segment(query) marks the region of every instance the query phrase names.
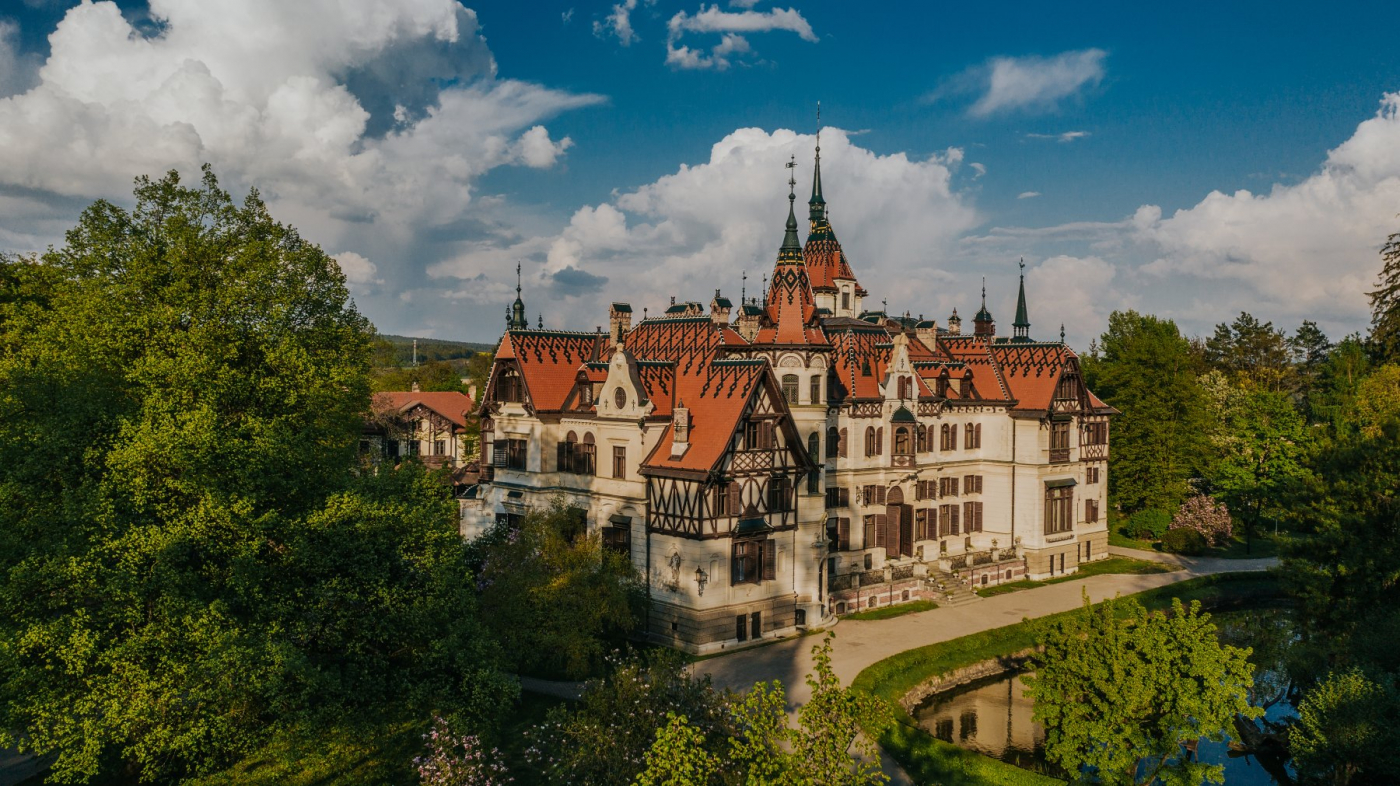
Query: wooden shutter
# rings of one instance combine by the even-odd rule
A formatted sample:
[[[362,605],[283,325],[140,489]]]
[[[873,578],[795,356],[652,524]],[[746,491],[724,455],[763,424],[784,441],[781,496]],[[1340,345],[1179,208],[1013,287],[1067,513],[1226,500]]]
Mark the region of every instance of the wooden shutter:
[[[763,555],[762,580],[774,580],[776,576],[776,543],[772,541],[765,541],[761,543]]]
[[[887,488],[882,485],[875,486],[877,499],[876,504],[885,506],[887,497]]]
[[[887,537],[887,516],[878,514],[874,517],[875,535],[875,547],[886,546],[888,542]]]
[[[850,518],[840,518],[838,526],[838,549],[843,551],[850,550]]]
[[[731,481],[727,488],[727,514],[731,516],[740,515],[742,506],[741,488],[737,481]]]
[[[950,505],[949,509],[951,517],[950,531],[950,535],[955,536],[960,534],[959,521],[959,509],[957,505]]]
[[[898,554],[901,552],[900,513],[892,516],[886,516],[886,521],[888,552],[891,554]]]
[[[977,424],[974,428],[974,436],[975,446],[980,449],[981,445],[981,424]]]
[[[881,427],[876,430],[876,444],[875,451],[876,455],[883,455],[883,427]]]
[[[742,570],[741,566],[743,543],[735,542],[731,548],[731,585],[736,585],[740,583],[742,574]]]
[[[847,456],[847,429],[843,428],[839,431],[838,448],[838,455],[843,458]]]
[[[863,522],[863,541],[862,548],[871,548],[875,546],[875,515],[865,515]]]
[[[507,459],[508,440],[500,440],[493,443],[493,464],[497,467],[506,467]]]

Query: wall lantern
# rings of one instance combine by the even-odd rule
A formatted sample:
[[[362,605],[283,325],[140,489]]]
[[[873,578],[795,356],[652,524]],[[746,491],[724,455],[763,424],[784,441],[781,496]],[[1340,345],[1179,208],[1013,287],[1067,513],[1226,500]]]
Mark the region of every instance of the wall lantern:
[[[705,586],[708,581],[708,573],[701,567],[697,566],[695,577],[698,589],[698,595],[703,596]]]

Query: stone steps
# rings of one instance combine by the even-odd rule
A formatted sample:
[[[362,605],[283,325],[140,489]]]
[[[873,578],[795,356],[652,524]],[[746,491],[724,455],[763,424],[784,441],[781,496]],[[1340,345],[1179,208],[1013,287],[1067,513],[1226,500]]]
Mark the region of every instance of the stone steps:
[[[944,607],[956,607],[978,602],[982,600],[970,586],[950,573],[941,570],[930,564],[928,577],[936,589],[940,581],[943,589],[937,591],[935,602]]]

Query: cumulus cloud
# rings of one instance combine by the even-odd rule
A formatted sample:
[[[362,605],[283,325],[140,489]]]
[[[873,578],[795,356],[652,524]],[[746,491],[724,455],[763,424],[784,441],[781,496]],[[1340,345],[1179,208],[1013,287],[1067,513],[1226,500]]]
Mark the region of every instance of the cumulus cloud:
[[[818,38],[808,22],[795,8],[775,9],[765,12],[750,11],[754,2],[731,4],[747,9],[739,12],[721,11],[717,5],[703,7],[693,15],[681,10],[669,20],[666,63],[675,68],[687,70],[709,69],[724,70],[731,65],[735,55],[744,55],[752,52],[752,47],[744,34],[777,31],[793,32],[805,41],[816,42]],[[693,48],[679,42],[687,33],[700,34],[721,34],[720,41],[706,51],[704,47]]]
[[[1028,199],[1038,197],[1042,195],[1040,192],[1034,191],[1026,191],[1018,194],[1017,199]]]
[[[1027,133],[1026,137],[1031,139],[1054,140],[1063,143],[1067,143],[1090,136],[1090,132],[1084,131],[1070,131],[1056,134]]]
[[[1153,244],[1158,257],[1143,269],[1156,277],[1188,276],[1206,282],[1229,282],[1241,285],[1273,312],[1298,320],[1304,317],[1354,323],[1363,320],[1367,309],[1364,293],[1373,287],[1379,268],[1377,250],[1396,226],[1396,214],[1400,199],[1400,93],[1386,94],[1376,115],[1360,124],[1351,138],[1329,152],[1320,170],[1297,185],[1274,185],[1268,194],[1212,192],[1194,206],[1162,219],[1160,209],[1151,206],[1139,212],[1138,239]]]
[[[732,132],[713,146],[708,159],[613,197],[609,202],[581,207],[558,234],[473,250],[429,270],[438,281],[470,280],[506,259],[526,258],[526,298],[550,295],[547,324],[586,330],[604,317],[599,305],[614,299],[631,301],[639,314],[644,306],[661,307],[672,297],[707,301],[716,286],[733,298],[739,294],[742,274],[747,270],[750,295],[758,294],[761,276],[772,270],[787,213],[785,165],[793,154],[810,161],[815,138],[790,131],[749,128]],[[879,296],[891,296],[891,308],[939,312],[965,303],[974,286],[971,266],[951,263],[954,239],[980,221],[976,212],[950,184],[963,152],[955,148],[929,158],[913,159],[902,153],[881,155],[855,145],[844,130],[827,127],[822,136],[823,185],[835,227],[863,285]],[[798,196],[797,212],[803,214],[805,197]]]
[[[19,28],[17,24],[8,20],[0,19],[0,98],[20,93],[30,88],[37,77],[38,64],[34,56],[21,54],[19,46]]]
[[[358,253],[346,251],[332,255],[344,274],[348,283],[352,285],[365,285],[382,284],[383,280],[376,277],[378,270],[376,265],[366,258]]]
[[[599,37],[616,36],[620,44],[625,47],[629,45],[638,38],[631,24],[631,14],[637,6],[637,0],[624,0],[624,2],[613,5],[611,12],[602,20],[598,20],[593,23],[593,33]]]
[[[953,77],[927,96],[927,100],[934,101],[954,95],[976,94],[979,98],[968,108],[968,113],[976,118],[1019,110],[1044,111],[1055,109],[1064,101],[1100,84],[1105,75],[1104,61],[1108,55],[1104,50],[1092,48],[1064,52],[1054,56],[994,57]]]

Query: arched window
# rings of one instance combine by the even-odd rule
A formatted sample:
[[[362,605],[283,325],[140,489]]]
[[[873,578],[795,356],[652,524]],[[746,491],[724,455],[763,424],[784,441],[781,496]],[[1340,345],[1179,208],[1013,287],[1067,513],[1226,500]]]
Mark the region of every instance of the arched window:
[[[874,426],[866,428],[865,443],[865,453],[866,457],[875,455],[876,451],[876,440]]]
[[[809,435],[808,442],[808,453],[814,462],[821,456],[820,449],[820,435],[814,431]]]
[[[905,456],[913,454],[910,431],[908,427],[903,426],[895,427],[894,434],[894,442],[893,447],[895,455]]]
[[[916,429],[916,452],[927,452],[928,447],[927,436],[928,438],[927,428],[923,425],[918,425]]]
[[[581,443],[577,445],[573,472],[582,475],[596,475],[596,446],[591,432],[585,432]]]
[[[826,458],[836,458],[839,454],[839,450],[840,434],[834,426],[827,430]]]
[[[557,472],[574,472],[577,454],[577,434],[573,431],[569,431],[564,440],[557,444]]]
[[[793,374],[787,374],[782,377],[782,393],[784,398],[789,405],[794,405],[798,404],[798,393],[799,379],[797,375]]]
[[[814,405],[821,403],[822,374],[813,374],[809,381],[809,389],[810,403]]]
[[[953,440],[955,439],[956,433],[951,425],[946,423],[941,425],[940,436],[940,449],[944,451],[950,450],[954,448]]]

